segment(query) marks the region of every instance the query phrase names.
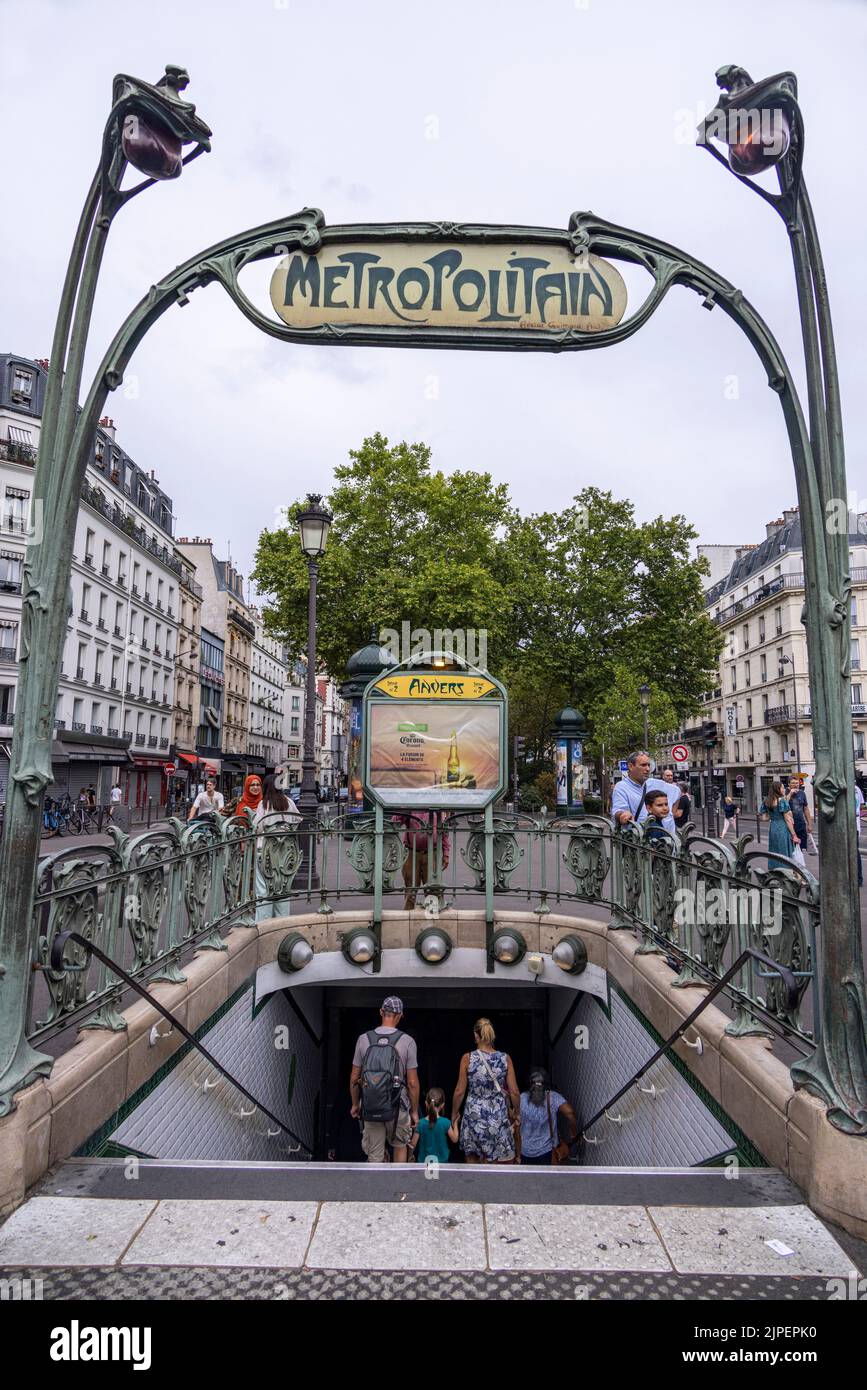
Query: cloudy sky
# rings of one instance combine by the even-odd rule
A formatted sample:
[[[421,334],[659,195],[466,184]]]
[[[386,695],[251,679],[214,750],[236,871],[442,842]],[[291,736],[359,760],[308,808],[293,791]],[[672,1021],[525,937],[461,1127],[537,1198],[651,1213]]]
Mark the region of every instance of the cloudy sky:
[[[148,0],[2,0],[0,45],[7,134],[2,150],[6,277],[0,350],[48,356],[56,304],[76,220],[95,162],[116,71],[157,80],[168,61],[189,69],[188,97],[213,129],[213,152],[127,207],[113,228],[91,334],[91,372],[120,322],[145,289],[177,263],[225,236],[313,205],[323,209],[327,223],[438,219],[564,226],[573,210],[587,210],[683,246],[741,287],[775,330],[793,367],[801,356],[786,230],[773,212],[694,145],[691,131],[715,100],[714,70],[735,61],[758,77],[791,67],[798,75],[807,124],[806,172],[826,256],[841,365],[850,490],[866,498],[864,357],[863,150],[857,150],[867,30],[864,0],[729,0],[715,7],[688,0],[441,0],[426,6],[406,0]],[[485,469],[507,483],[523,511],[563,505],[585,484],[601,485],[633,500],[639,517],[683,510],[706,542],[754,541],[796,494],[780,409],[746,340],[720,312],[706,314],[695,295],[678,289],[633,340],[603,351],[568,355],[436,352],[292,346],[273,341],[248,324],[217,285],[164,316],[134,357],[126,383],[109,401],[121,443],[173,496],[179,534],[207,535],[247,573],[260,530],[286,502],[310,489],[327,492],[335,465],[370,432],[430,443],[438,467]]]

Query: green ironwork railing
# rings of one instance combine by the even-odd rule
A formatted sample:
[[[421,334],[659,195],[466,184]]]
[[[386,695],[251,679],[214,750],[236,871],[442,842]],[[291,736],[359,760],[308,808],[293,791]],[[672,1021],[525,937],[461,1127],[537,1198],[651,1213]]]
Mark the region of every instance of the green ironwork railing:
[[[688,826],[680,837],[590,815],[573,821],[495,812],[486,816],[458,813],[447,818],[445,838],[428,827],[409,833],[403,824],[350,813],[318,821],[314,829],[281,816],[175,821],[133,838],[111,826],[111,844],[66,850],[40,863],[32,927],[32,965],[26,1032],[31,1040],[44,1040],[72,1025],[123,1029],[122,984],[106,963],[69,943],[67,963],[83,970],[52,970],[52,951],[58,935],[75,931],[139,981],[183,981],[182,959],[192,948],[224,950],[223,930],[306,910],[328,917],[338,909],[369,909],[369,926],[380,943],[383,908],[421,908],[420,923],[428,926],[448,908],[484,908],[490,956],[496,907],[534,912],[542,923],[552,910],[579,915],[589,905],[606,909],[609,928],[636,932],[639,952],[663,954],[675,972],[672,987],[714,986],[746,950],[761,952],[794,974],[795,995],[782,988],[780,977],[745,961],[723,990],[730,1014],[728,1033],[782,1036],[803,1056],[816,1046],[820,1015],[815,990],[820,902],[818,881],[806,870],[753,844],[748,834],[731,843],[702,836]],[[372,968],[382,968],[379,948]]]

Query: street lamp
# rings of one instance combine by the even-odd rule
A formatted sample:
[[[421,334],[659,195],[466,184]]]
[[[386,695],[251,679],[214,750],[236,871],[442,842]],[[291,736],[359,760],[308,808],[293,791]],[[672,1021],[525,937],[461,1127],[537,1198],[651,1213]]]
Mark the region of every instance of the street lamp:
[[[814,215],[802,173],[805,128],[794,73],[784,72],[755,83],[745,69],[732,65],[719,69],[715,78],[723,95],[699,127],[697,141],[748,188],[774,208],[786,227],[793,260],[807,385],[809,438],[805,438],[780,373],[770,375],[768,384],[781,394],[788,421],[797,424],[798,442],[791,431],[806,573],[804,619],[807,635],[812,724],[815,753],[814,795],[822,826],[822,950],[818,958],[819,1012],[816,1047],[810,1057],[791,1066],[793,1082],[823,1099],[831,1124],[847,1133],[867,1135],[867,1068],[863,1040],[867,1031],[867,1011],[857,878],[857,845],[851,823],[854,752],[851,734],[849,649],[850,640],[848,524],[834,525],[828,517],[848,514],[840,391],[826,274]],[[760,186],[753,178],[774,169],[779,192]]]
[[[796,671],[793,656],[783,655],[779,659],[780,664],[779,673],[781,678],[785,675],[784,668],[788,664],[792,669],[792,685],[796,755],[797,771],[802,773],[799,734],[799,723],[797,697]]]
[[[316,620],[318,562],[324,554],[333,516],[321,503],[321,494],[310,493],[307,498],[306,506],[296,515],[302,550],[308,560],[309,582],[307,668],[304,748],[301,789],[298,804],[301,813],[306,822],[308,853],[308,882],[311,887],[318,887],[319,881],[316,866],[316,833],[318,802],[315,786],[316,776],[315,752],[316,688]]]
[[[649,752],[649,718],[650,688],[648,684],[641,684],[638,689],[639,697],[642,708],[643,718],[643,739],[645,751]]]

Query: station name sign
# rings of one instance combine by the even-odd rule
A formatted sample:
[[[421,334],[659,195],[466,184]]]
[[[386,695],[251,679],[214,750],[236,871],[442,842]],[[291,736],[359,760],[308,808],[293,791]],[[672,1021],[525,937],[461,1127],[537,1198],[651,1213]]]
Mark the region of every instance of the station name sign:
[[[496,684],[487,679],[465,674],[436,676],[425,674],[420,675],[403,673],[386,677],[377,682],[374,688],[376,692],[399,699],[442,700],[466,700],[479,699],[497,690]]]
[[[314,256],[292,250],[280,260],[272,275],[270,291],[273,309],[283,322],[296,329],[373,327],[492,330],[573,330],[590,334],[615,327],[624,315],[627,297],[625,282],[612,264],[588,252],[577,253],[567,244],[472,242],[453,244],[432,240],[327,242]]]

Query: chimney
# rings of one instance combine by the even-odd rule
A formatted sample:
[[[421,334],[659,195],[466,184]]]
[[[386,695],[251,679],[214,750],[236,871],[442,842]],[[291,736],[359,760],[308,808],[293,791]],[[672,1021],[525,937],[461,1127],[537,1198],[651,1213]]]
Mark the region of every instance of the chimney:
[[[782,517],[776,518],[776,520],[766,524],[766,539],[771,537],[777,533],[782,527],[784,525],[784,521]]]
[[[100,419],[99,425],[111,439],[115,441],[116,435],[115,421],[112,418],[105,416]]]
[[[43,359],[34,359],[37,366],[47,373],[49,369],[49,359],[41,358]]]
[[[783,510],[783,519],[786,524],[791,523],[797,519],[799,515],[799,510],[798,506]]]

